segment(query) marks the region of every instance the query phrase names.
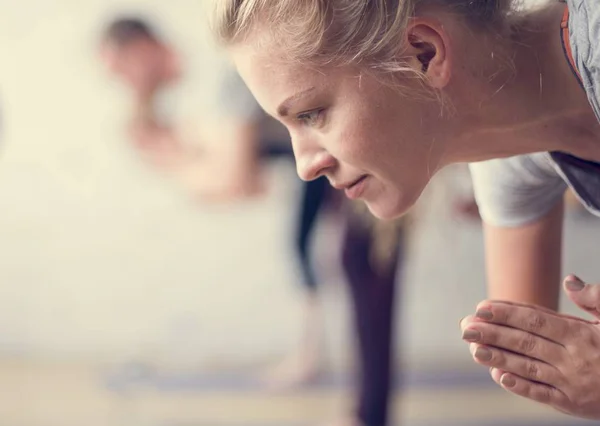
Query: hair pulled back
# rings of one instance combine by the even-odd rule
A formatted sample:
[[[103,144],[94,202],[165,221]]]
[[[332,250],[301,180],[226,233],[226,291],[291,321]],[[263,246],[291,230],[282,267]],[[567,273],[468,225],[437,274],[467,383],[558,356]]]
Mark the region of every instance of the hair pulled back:
[[[469,25],[486,26],[501,22],[510,8],[511,0],[214,0],[215,4],[212,19],[213,30],[220,41],[227,45],[235,44],[255,35],[254,31],[260,26],[261,30],[267,29],[268,33],[286,55],[296,60],[319,64],[358,64],[367,63],[373,67],[395,71],[407,68],[398,59],[405,42],[405,30],[408,22],[423,6],[438,5],[446,8],[450,12],[459,14],[468,20]]]

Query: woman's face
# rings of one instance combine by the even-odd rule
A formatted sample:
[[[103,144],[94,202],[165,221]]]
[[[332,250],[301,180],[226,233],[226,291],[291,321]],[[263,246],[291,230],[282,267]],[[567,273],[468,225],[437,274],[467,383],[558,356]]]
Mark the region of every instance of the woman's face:
[[[393,218],[404,213],[414,204],[433,175],[441,167],[446,141],[440,103],[436,100],[417,98],[416,92],[423,87],[417,79],[406,78],[401,82],[404,95],[368,73],[348,67],[317,69],[278,60],[277,54],[267,55],[265,51],[259,53],[247,44],[234,48],[233,57],[241,75],[264,110],[282,122],[290,132],[299,176],[306,181],[325,175],[334,187],[345,190],[347,197],[363,200],[375,216],[386,219]]]

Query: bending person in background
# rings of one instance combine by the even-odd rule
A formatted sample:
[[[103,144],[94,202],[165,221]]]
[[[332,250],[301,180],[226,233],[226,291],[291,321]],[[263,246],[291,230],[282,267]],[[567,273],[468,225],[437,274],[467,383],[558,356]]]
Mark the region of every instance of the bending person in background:
[[[161,38],[147,22],[136,18],[124,18],[113,21],[106,29],[101,43],[101,58],[109,70],[130,90],[133,104],[129,125],[130,139],[135,149],[149,166],[174,178],[194,195],[210,201],[227,201],[259,195],[264,188],[261,177],[262,161],[283,158],[294,161],[285,130],[262,113],[234,69],[226,69],[220,82],[220,92],[213,109],[218,120],[218,128],[213,123],[203,122],[200,126],[210,130],[199,134],[215,143],[186,139],[186,135],[161,113],[161,94],[178,82],[182,74],[181,63],[174,48]],[[297,350],[279,365],[268,372],[266,380],[270,386],[280,388],[303,384],[315,378],[321,366],[321,327],[317,293],[317,278],[311,257],[311,238],[319,215],[333,191],[327,191],[326,180],[303,183],[302,194],[296,220],[295,247],[303,282],[306,287],[301,336]]]
[[[216,108],[224,119],[219,122],[221,131],[208,136],[218,138],[218,144],[211,144],[209,148],[184,141],[179,131],[157,114],[156,101],[161,91],[178,80],[181,71],[177,55],[145,22],[135,19],[120,19],[109,25],[102,43],[102,57],[111,71],[131,89],[136,104],[130,125],[133,144],[151,165],[175,177],[196,194],[213,199],[232,199],[259,194],[263,186],[259,176],[261,160],[282,156],[293,158],[291,150],[278,143],[281,134],[265,132],[265,117],[236,72],[224,73],[221,95],[216,103]],[[359,384],[357,408],[338,425],[381,426],[387,424],[393,372],[393,313],[395,286],[402,244],[402,227],[395,223],[387,224],[379,223],[363,212],[361,206],[345,202],[340,208],[347,224],[343,240],[343,266],[350,286],[358,344]],[[318,294],[318,280],[310,255],[311,237],[320,212],[332,199],[324,179],[305,183],[297,224],[296,247],[304,283],[307,289],[300,349],[270,379],[271,384],[288,386],[304,383],[314,377],[320,368],[322,325]],[[216,186],[214,176],[220,176]]]

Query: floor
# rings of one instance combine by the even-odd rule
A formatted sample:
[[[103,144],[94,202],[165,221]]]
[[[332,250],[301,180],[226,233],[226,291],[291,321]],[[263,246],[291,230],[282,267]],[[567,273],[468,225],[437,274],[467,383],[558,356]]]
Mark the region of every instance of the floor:
[[[342,410],[347,402],[343,385],[333,382],[320,384],[305,390],[278,395],[262,392],[240,378],[233,380],[225,374],[200,375],[183,385],[172,376],[170,386],[166,377],[159,380],[133,383],[120,387],[108,386],[101,369],[94,366],[33,363],[5,360],[0,365],[0,393],[2,400],[0,415],[3,425],[18,426],[82,425],[97,426],[138,426],[303,426],[323,424],[323,419],[332,418]],[[545,408],[511,396],[491,386],[482,374],[466,371],[449,373],[424,372],[410,375],[405,382],[405,390],[397,393],[394,406],[397,424],[412,426],[476,426],[499,426],[503,425],[542,426],[592,425],[598,423],[574,421]]]

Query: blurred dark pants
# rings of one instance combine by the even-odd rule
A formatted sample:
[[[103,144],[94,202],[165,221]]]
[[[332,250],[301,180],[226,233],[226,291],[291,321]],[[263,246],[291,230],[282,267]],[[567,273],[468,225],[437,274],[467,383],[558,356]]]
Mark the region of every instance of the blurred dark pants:
[[[402,239],[400,235],[394,253],[390,254],[390,262],[383,271],[376,270],[369,260],[373,239],[371,231],[361,218],[351,216],[343,238],[343,266],[350,289],[358,347],[358,359],[360,371],[360,384],[357,414],[360,420],[367,426],[387,426],[391,391],[394,374],[393,368],[394,304],[396,278],[398,274],[402,248]],[[303,183],[303,191],[298,217],[295,240],[295,245],[305,284],[310,291],[316,291],[317,284],[309,252],[309,246],[319,213],[333,193],[325,178],[322,177],[314,181]],[[290,148],[277,145],[266,145],[262,152],[262,158],[294,157]]]
[[[385,269],[381,271],[376,270],[369,261],[370,251],[373,243],[371,234],[367,227],[355,220],[350,222],[345,235],[343,250],[343,262],[351,292],[359,354],[360,378],[360,389],[357,413],[360,420],[367,426],[382,426],[387,425],[394,375],[394,305],[396,281],[402,256],[402,239],[400,235],[394,252],[390,254],[390,261]]]

